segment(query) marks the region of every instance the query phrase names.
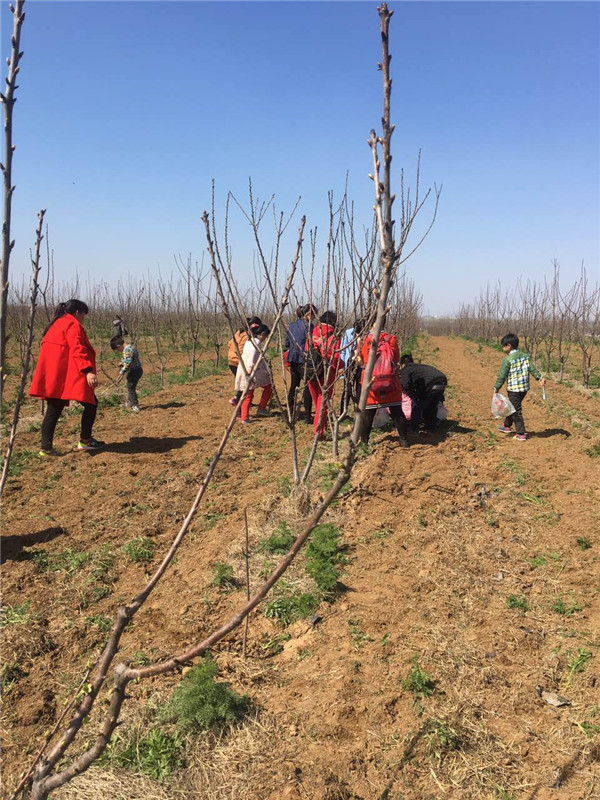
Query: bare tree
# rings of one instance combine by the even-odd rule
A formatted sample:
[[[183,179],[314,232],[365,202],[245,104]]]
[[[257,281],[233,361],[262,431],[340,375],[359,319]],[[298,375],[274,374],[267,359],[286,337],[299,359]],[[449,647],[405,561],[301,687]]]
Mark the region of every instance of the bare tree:
[[[16,100],[15,93],[18,87],[16,81],[20,69],[19,62],[23,54],[20,50],[21,29],[25,16],[23,9],[25,0],[16,0],[15,4],[9,6],[13,16],[13,32],[11,38],[11,54],[8,60],[8,76],[6,80],[6,92],[0,94],[4,115],[4,160],[0,167],[3,174],[3,213],[0,302],[0,405],[3,397],[3,391],[6,374],[6,328],[9,282],[9,262],[14,243],[11,239],[11,222],[12,198],[15,187],[12,183],[12,164],[15,147],[13,143],[13,111]]]
[[[38,226],[36,232],[36,241],[33,255],[31,259],[32,267],[32,275],[28,324],[28,333],[24,355],[20,385],[17,393],[8,443],[0,479],[0,497],[2,496],[6,482],[19,421],[20,410],[28,377],[34,333],[34,327],[37,305],[39,283],[38,283],[40,268],[40,252],[41,242],[43,238],[42,231],[45,210],[41,210],[38,215]]]

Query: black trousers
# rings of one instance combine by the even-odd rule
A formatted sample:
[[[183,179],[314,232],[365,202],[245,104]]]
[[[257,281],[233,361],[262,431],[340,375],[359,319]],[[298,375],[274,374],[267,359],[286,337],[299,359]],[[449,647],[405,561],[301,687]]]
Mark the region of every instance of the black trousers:
[[[138,406],[138,399],[136,389],[137,385],[143,374],[143,369],[140,367],[136,369],[129,369],[126,376],[128,395],[128,406]]]
[[[401,440],[405,440],[407,436],[407,421],[400,405],[389,407],[389,412]],[[363,443],[368,443],[370,436],[375,415],[378,409],[376,408],[366,409],[360,437]]]
[[[290,410],[292,414],[294,413],[296,393],[302,382],[304,377],[304,364],[298,363],[290,363],[290,387],[288,393],[287,399]],[[309,422],[312,418],[312,397],[306,385],[301,395],[304,406],[304,418]]]
[[[522,403],[527,393],[526,391],[520,392],[507,391],[508,398],[514,407],[516,411],[504,419],[504,426],[511,428],[514,422],[516,433],[521,435],[525,434],[525,425],[522,410]]]
[[[355,410],[351,407],[351,403],[358,404],[360,398],[362,369],[355,363],[346,369],[344,380],[344,389],[342,395],[340,407],[340,415],[345,412],[351,415]]]
[[[52,398],[46,398],[46,412],[42,421],[41,434],[41,446],[43,450],[48,450],[52,449],[55,429],[59,418],[64,408],[68,405],[68,401]],[[83,408],[83,412],[81,420],[81,440],[86,440],[92,437],[92,430],[96,415],[97,408],[96,404],[82,403]]]

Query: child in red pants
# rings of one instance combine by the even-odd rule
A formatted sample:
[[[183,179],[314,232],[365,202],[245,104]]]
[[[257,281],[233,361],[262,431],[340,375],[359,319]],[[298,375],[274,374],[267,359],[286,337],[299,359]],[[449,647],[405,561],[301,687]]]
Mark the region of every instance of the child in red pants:
[[[249,413],[255,389],[262,388],[262,395],[258,407],[257,416],[264,417],[272,416],[267,408],[272,392],[271,377],[267,362],[263,356],[252,379],[249,376],[262,354],[263,344],[270,332],[269,328],[263,324],[258,327],[252,329],[252,335],[244,345],[242,352],[242,360],[237,368],[235,389],[242,392],[249,387],[241,406],[239,419],[244,424],[249,424]]]

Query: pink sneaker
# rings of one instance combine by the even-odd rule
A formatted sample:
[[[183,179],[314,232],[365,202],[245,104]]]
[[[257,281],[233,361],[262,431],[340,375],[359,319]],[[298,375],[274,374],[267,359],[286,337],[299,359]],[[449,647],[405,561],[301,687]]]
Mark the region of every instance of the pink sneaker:
[[[519,441],[526,441],[527,439],[526,434],[515,434],[515,436],[513,438]]]
[[[503,425],[498,428],[498,429],[500,432],[505,433],[507,434],[512,432],[512,429]]]

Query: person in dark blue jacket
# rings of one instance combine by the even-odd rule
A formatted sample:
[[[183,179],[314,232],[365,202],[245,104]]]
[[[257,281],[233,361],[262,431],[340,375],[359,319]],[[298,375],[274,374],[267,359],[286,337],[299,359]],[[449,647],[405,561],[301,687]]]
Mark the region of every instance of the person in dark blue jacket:
[[[286,334],[284,348],[287,352],[287,361],[289,365],[291,381],[287,399],[289,410],[293,420],[295,419],[294,412],[296,404],[296,393],[304,378],[305,347],[306,341],[314,326],[314,321],[317,317],[317,309],[311,303],[300,307],[296,311],[297,320],[290,324]],[[303,392],[304,414],[302,418],[307,424],[312,424],[312,398],[306,385]]]

